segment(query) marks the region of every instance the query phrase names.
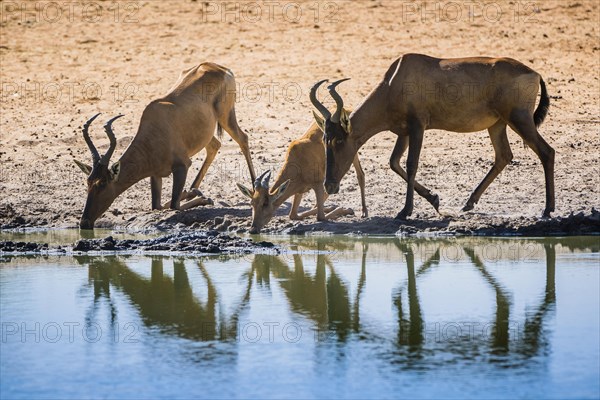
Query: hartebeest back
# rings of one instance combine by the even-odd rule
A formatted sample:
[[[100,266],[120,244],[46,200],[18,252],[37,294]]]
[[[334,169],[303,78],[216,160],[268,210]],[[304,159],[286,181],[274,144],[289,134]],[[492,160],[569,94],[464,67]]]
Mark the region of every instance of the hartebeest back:
[[[219,134],[222,128],[238,143],[246,159],[252,182],[256,179],[248,145],[248,137],[238,125],[235,113],[236,86],[233,74],[229,69],[213,63],[203,63],[182,72],[177,82],[167,95],[150,103],[143,112],[136,135],[120,159],[109,168],[109,162],[117,143],[111,126],[116,117],[107,122],[105,130],[110,140],[110,147],[104,156],[100,157],[88,134],[89,126],[97,115],[89,119],[83,126],[83,136],[92,154],[93,166],[75,162],[88,176],[88,194],[80,225],[81,229],[92,229],[97,218],[101,216],[118,196],[135,183],[147,177],[151,177],[152,209],[161,209],[162,178],[173,173],[173,186],[170,207],[178,210],[192,156],[206,148],[207,155],[200,171],[192,184],[192,189],[197,189],[222,144],[214,135],[216,129]],[[187,192],[183,197],[191,196]]]
[[[327,168],[325,186],[329,194],[338,190],[340,180],[348,170],[359,148],[380,131],[390,130],[399,136],[390,159],[390,167],[408,182],[406,204],[396,218],[404,219],[412,214],[414,190],[420,191],[415,180],[424,131],[430,129],[439,129],[457,132],[471,132],[487,129],[495,151],[495,161],[490,171],[472,193],[463,210],[467,211],[472,209],[486,189],[513,157],[505,129],[509,125],[539,157],[543,165],[546,183],[546,205],[543,216],[549,216],[555,207],[554,186],[554,150],[539,134],[537,129],[546,116],[550,104],[544,81],[538,73],[518,61],[508,58],[490,58],[484,57],[452,59],[441,59],[418,54],[408,54],[393,62],[383,79],[351,115],[346,116],[339,112],[343,106],[343,101],[335,88],[342,80],[329,86],[329,92],[336,102],[338,111],[326,121]],[[408,147],[407,174],[400,167],[400,158]],[[541,86],[541,98],[538,106],[535,110],[537,93]],[[322,104],[312,101],[318,109]],[[425,194],[429,193],[428,189],[422,188]]]
[[[290,219],[297,220],[316,214],[319,221],[335,218],[352,212],[340,207],[326,212],[324,204],[327,197],[323,183],[325,175],[325,149],[323,139],[323,130],[314,122],[302,137],[292,141],[287,150],[285,161],[271,189],[269,184],[270,172],[265,172],[254,183],[252,190],[238,183],[238,187],[245,195],[251,199],[252,215],[252,221],[250,233],[259,233],[264,226],[269,222],[278,208],[290,197],[295,196],[289,215]],[[364,175],[357,154],[353,161],[361,193],[362,213],[363,218],[368,215],[365,198],[365,184]],[[315,193],[317,205],[314,209],[298,214],[298,209],[304,193],[312,189]]]

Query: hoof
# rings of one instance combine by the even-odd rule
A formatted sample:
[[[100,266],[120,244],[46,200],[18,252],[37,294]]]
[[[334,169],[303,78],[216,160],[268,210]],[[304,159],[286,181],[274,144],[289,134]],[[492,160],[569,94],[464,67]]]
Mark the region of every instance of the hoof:
[[[205,197],[199,189],[192,189],[191,191],[190,189],[189,195],[195,197]]]
[[[367,210],[363,210],[361,214],[361,218],[368,218],[368,212]]]
[[[474,205],[472,204],[467,203],[462,209],[463,213],[464,212],[470,211],[474,209]]]
[[[189,191],[185,191],[182,193],[181,200],[190,200],[199,197],[204,197],[200,190],[196,189],[192,189]]]
[[[400,211],[395,218],[396,220],[405,221],[408,219],[409,214],[407,212],[403,211]]]
[[[542,218],[551,218],[551,213],[555,210],[545,210],[542,215]]]
[[[435,193],[429,201],[430,203],[439,214],[439,207],[440,203],[439,196],[436,194]]]

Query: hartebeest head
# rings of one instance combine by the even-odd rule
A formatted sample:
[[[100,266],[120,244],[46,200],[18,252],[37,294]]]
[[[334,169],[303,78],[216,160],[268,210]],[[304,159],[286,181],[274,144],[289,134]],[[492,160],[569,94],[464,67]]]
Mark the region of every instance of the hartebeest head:
[[[261,229],[270,221],[279,205],[277,201],[284,193],[290,182],[289,178],[275,189],[273,193],[270,192],[269,183],[271,175],[269,170],[257,178],[254,183],[252,190],[239,183],[237,185],[242,193],[251,199],[252,215],[252,221],[249,233],[253,234],[260,233]]]
[[[322,118],[317,113],[313,113],[318,125],[324,133],[324,141],[326,148],[327,162],[326,169],[325,188],[328,194],[333,194],[338,193],[340,185],[340,181],[349,169],[358,150],[358,146],[349,138],[352,128],[350,122],[350,113],[343,106],[343,100],[336,90],[336,86],[350,78],[346,78],[334,82],[327,87],[329,92],[336,104],[336,109],[333,115],[327,109],[317,98],[316,93],[321,84],[328,80],[323,80],[318,82],[311,88],[310,95],[310,99],[312,103],[322,116]]]
[[[83,136],[92,154],[92,166],[88,165],[75,160],[75,162],[83,172],[87,175],[88,193],[84,210],[80,222],[80,229],[93,229],[95,221],[106,211],[118,194],[115,185],[118,179],[120,170],[120,163],[116,162],[109,169],[109,163],[116,146],[116,139],[112,129],[112,123],[124,115],[119,115],[107,121],[104,127],[106,133],[110,141],[110,146],[106,153],[102,156],[100,156],[89,135],[88,131],[91,124],[100,114],[98,113],[89,119],[83,126],[82,130]]]

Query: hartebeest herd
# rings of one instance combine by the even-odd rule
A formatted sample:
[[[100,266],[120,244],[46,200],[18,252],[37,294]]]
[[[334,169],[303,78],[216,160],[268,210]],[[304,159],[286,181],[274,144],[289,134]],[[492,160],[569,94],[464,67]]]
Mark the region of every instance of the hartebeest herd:
[[[381,81],[352,113],[345,108],[337,87],[344,79],[332,83],[327,88],[337,107],[333,114],[317,99],[317,90],[326,80],[319,81],[310,90],[310,101],[319,113],[314,112],[315,121],[303,136],[289,144],[284,164],[271,187],[269,170],[256,178],[250,153],[248,137],[238,125],[234,107],[236,97],[234,76],[231,70],[213,63],[204,63],[182,72],[180,78],[167,95],[150,103],[143,112],[136,136],[118,161],[109,166],[117,142],[112,127],[119,114],[103,125],[111,146],[101,157],[87,132],[98,113],[83,124],[83,136],[92,154],[92,166],[75,161],[87,175],[88,194],[80,225],[81,229],[92,229],[96,220],[108,209],[117,196],[142,179],[150,178],[153,209],[185,209],[207,202],[199,193],[198,188],[221,145],[219,138],[223,129],[238,143],[245,157],[251,176],[251,189],[238,183],[239,190],[251,199],[252,215],[251,233],[259,233],[286,199],[294,196],[289,218],[300,219],[316,214],[319,221],[354,213],[349,209],[324,207],[328,194],[338,193],[341,180],[353,164],[355,168],[361,193],[362,217],[368,217],[365,196],[365,176],[358,159],[358,150],[371,138],[381,131],[391,131],[398,137],[390,159],[390,168],[408,183],[405,205],[395,218],[404,220],[412,214],[414,190],[438,211],[440,198],[415,180],[425,130],[438,129],[456,132],[472,132],[487,129],[495,152],[495,161],[489,172],[471,194],[462,211],[471,210],[491,183],[513,158],[505,128],[509,125],[538,156],[544,168],[546,188],[546,204],[542,217],[549,217],[554,210],[554,150],[539,134],[537,129],[546,116],[550,104],[545,84],[538,73],[518,61],[508,58],[476,58],[442,59],[416,54],[407,54],[393,62]],[[183,191],[192,155],[206,149],[206,158],[189,191]],[[316,196],[316,208],[298,214],[302,195],[312,189]],[[173,173],[172,195],[169,202],[161,205],[161,180]],[[408,148],[406,171],[400,166],[400,159]],[[535,108],[538,91],[541,87],[540,104]]]

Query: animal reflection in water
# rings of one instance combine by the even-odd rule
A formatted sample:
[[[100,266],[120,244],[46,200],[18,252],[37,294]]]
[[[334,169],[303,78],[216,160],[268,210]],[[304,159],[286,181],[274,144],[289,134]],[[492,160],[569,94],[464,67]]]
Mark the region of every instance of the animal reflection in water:
[[[442,267],[439,242],[427,242],[438,246],[421,262],[415,262],[415,243],[396,239],[395,244],[399,266],[407,268],[407,279],[401,281],[393,291],[391,302],[396,315],[396,336],[391,338],[380,333],[377,326],[361,324],[361,299],[368,284],[367,260],[370,250],[382,245],[366,238],[362,243],[362,260],[353,291],[337,270],[343,266],[334,267],[333,256],[325,251],[319,251],[312,254],[316,261],[316,268],[304,269],[305,256],[294,254],[289,256],[255,255],[246,272],[241,276],[237,294],[232,307],[226,308],[223,304],[224,298],[200,258],[174,258],[172,276],[163,272],[163,258],[153,258],[150,277],[143,277],[128,266],[126,257],[93,259],[89,266],[89,279],[94,291],[94,301],[88,312],[88,319],[93,320],[101,300],[106,297],[110,306],[112,319],[117,318],[118,308],[113,300],[113,290],[125,294],[136,308],[145,324],[150,327],[159,327],[163,333],[200,341],[238,340],[242,315],[252,304],[252,295],[258,291],[270,292],[274,284],[280,288],[292,314],[308,320],[320,330],[328,330],[328,337],[342,343],[352,339],[381,341],[391,346],[392,355],[420,359],[434,351],[443,351],[467,358],[486,353],[493,362],[494,357],[511,354],[527,358],[542,353],[546,345],[544,322],[552,313],[555,303],[555,250],[553,244],[533,243],[545,251],[546,267],[545,292],[534,312],[528,312],[524,322],[518,324],[518,332],[509,326],[511,307],[511,293],[490,273],[470,242],[461,245],[461,250],[469,262],[495,294],[495,318],[490,323],[489,334],[467,340],[431,340],[431,329],[425,325],[418,287],[420,278]],[[203,301],[191,289],[200,285],[199,279],[203,280]],[[193,283],[189,279],[190,268],[197,269]],[[383,252],[390,253],[389,238]],[[331,250],[319,244],[316,250]]]
[[[541,302],[534,313],[529,313],[521,331],[516,332],[509,324],[510,316],[511,296],[489,271],[472,247],[464,246],[462,250],[467,258],[494,292],[496,306],[495,317],[488,335],[471,335],[466,338],[455,338],[448,340],[453,334],[440,335],[440,328],[426,329],[420,305],[417,282],[419,277],[424,276],[440,264],[440,253],[439,249],[419,267],[415,268],[414,254],[412,246],[399,243],[399,248],[405,255],[408,272],[406,284],[408,293],[408,316],[405,311],[402,302],[402,287],[398,288],[394,297],[394,302],[398,315],[398,329],[397,342],[400,348],[408,351],[407,355],[420,356],[426,341],[435,341],[436,345],[431,347],[456,354],[472,359],[485,351],[482,346],[489,348],[490,355],[497,356],[510,354],[523,356],[527,358],[539,354],[545,344],[543,326],[544,320],[556,303],[555,288],[555,250],[553,245],[544,244],[546,260],[546,277],[545,292]],[[491,356],[490,361],[496,360]]]
[[[95,306],[103,295],[110,299],[111,293],[111,286],[127,295],[131,301],[137,308],[145,324],[152,326],[158,326],[165,332],[179,335],[186,338],[204,341],[217,339],[224,340],[236,337],[235,326],[239,313],[248,302],[252,281],[250,275],[247,288],[237,308],[228,319],[218,318],[218,296],[215,287],[202,262],[198,261],[196,265],[205,281],[206,287],[206,301],[202,302],[193,293],[184,259],[176,259],[173,264],[173,278],[163,273],[163,258],[153,258],[150,280],[135,272],[119,259],[111,259],[107,261],[97,261],[90,265],[89,276],[94,286],[94,305],[88,314],[93,315]],[[114,303],[110,300],[111,318],[115,319]]]

